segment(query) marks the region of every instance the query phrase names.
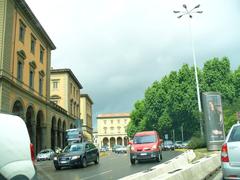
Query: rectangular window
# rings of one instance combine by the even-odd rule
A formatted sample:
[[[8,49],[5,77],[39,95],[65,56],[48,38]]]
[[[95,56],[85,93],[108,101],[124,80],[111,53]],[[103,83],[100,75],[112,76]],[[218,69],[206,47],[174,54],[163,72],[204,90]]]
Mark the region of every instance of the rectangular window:
[[[71,95],[73,92],[73,86],[71,82],[70,86],[71,90],[70,88],[71,91]]]
[[[74,97],[76,97],[75,90],[75,86],[73,89],[73,93]]]
[[[29,84],[30,88],[34,88],[34,83],[33,85],[34,81],[34,74],[33,70],[30,70],[29,79]]]
[[[17,79],[21,81],[22,81],[23,65],[24,64],[20,61],[18,61],[17,72]]]
[[[24,43],[25,33],[26,25],[24,25],[24,24],[20,19],[19,26],[19,40]]]
[[[44,49],[40,44],[40,62],[43,63],[44,55]]]
[[[53,89],[58,89],[58,82],[57,81],[53,81]]]
[[[31,36],[31,53],[34,54],[35,52],[36,39],[32,34]]]
[[[39,94],[42,95],[43,93],[43,79],[40,75],[39,80]]]

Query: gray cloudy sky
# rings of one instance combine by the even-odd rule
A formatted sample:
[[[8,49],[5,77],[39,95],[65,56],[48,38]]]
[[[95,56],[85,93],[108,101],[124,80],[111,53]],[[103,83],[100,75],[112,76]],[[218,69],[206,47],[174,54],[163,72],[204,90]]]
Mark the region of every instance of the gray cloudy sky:
[[[131,112],[135,100],[143,98],[145,89],[152,84],[153,81],[158,80],[171,71],[176,70],[185,63],[192,65],[193,63],[191,51],[190,36],[188,22],[188,18],[177,19],[175,14],[173,14],[173,10],[183,10],[182,5],[184,2],[190,7],[201,4],[200,10],[204,10],[204,13],[193,17],[192,25],[194,34],[197,62],[198,66],[202,67],[203,63],[207,60],[213,57],[229,56],[232,67],[235,70],[240,63],[240,0],[193,0],[163,0],[61,0],[26,0],[26,1],[57,47],[52,53],[52,66],[55,68],[71,68],[74,73],[84,87],[82,92],[89,94],[94,102],[93,110],[94,114],[94,124],[96,115],[101,113],[122,112]]]

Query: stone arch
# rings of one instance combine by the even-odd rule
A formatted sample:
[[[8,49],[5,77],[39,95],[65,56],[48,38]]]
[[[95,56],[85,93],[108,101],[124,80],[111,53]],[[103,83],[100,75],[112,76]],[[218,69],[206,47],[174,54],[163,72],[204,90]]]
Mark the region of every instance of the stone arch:
[[[103,146],[109,146],[109,139],[106,137],[104,137],[103,140]]]
[[[44,115],[42,110],[39,110],[37,114],[36,123],[36,152],[39,152],[42,148],[43,150],[43,145],[44,143],[43,144],[44,137],[43,137],[44,135],[43,128],[42,126],[44,122]]]
[[[14,103],[12,107],[12,112],[13,114],[18,116],[25,120],[24,115],[24,104],[22,100],[21,99],[17,99]]]
[[[56,118],[54,115],[52,118],[51,134],[51,148],[54,150],[56,148],[57,144],[56,145],[57,140],[56,136],[57,138],[57,129]]]
[[[124,146],[127,146],[129,141],[129,139],[126,135],[124,138]]]
[[[122,145],[122,138],[120,137],[117,138],[117,143],[118,145]]]
[[[112,148],[116,143],[116,139],[113,137],[111,137],[110,140],[110,148]]]
[[[62,146],[65,147],[66,143],[66,122],[64,119],[62,127]]]
[[[57,141],[58,147],[62,148],[60,147],[62,147],[61,141],[62,143],[62,133],[61,135],[62,131],[62,125],[60,117],[58,120],[57,129]]]
[[[26,124],[30,138],[32,144],[33,142],[34,146],[36,144],[35,139],[36,134],[35,127],[35,114],[34,109],[32,105],[29,105],[26,112]]]

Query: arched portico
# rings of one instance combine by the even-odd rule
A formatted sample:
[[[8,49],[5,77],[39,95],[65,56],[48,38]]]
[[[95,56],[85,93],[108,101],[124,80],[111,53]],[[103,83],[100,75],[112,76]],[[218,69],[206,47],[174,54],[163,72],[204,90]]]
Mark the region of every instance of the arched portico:
[[[36,145],[36,138],[35,140],[36,133],[36,129],[35,114],[33,107],[34,106],[29,105],[27,109],[26,116],[26,124],[30,138],[31,142],[35,147]]]
[[[117,138],[117,143],[118,145],[122,145],[122,138],[120,137]]]
[[[44,143],[43,141],[44,139],[44,134],[43,130],[44,131],[42,126],[44,122],[44,116],[42,111],[40,109],[37,114],[36,125],[36,151],[37,153],[45,147],[43,147]]]

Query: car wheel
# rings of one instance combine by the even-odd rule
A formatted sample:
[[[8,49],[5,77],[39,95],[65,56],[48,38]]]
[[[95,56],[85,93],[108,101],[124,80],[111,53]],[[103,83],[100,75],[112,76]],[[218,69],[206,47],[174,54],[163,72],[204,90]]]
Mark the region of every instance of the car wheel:
[[[94,160],[95,164],[99,164],[99,156],[97,154],[96,158],[95,162]]]
[[[86,168],[87,166],[87,162],[85,157],[82,158],[81,167]]]
[[[135,159],[130,159],[131,164],[134,165],[136,163]]]
[[[56,171],[57,170],[61,170],[61,167],[60,167],[56,165],[55,166]]]

